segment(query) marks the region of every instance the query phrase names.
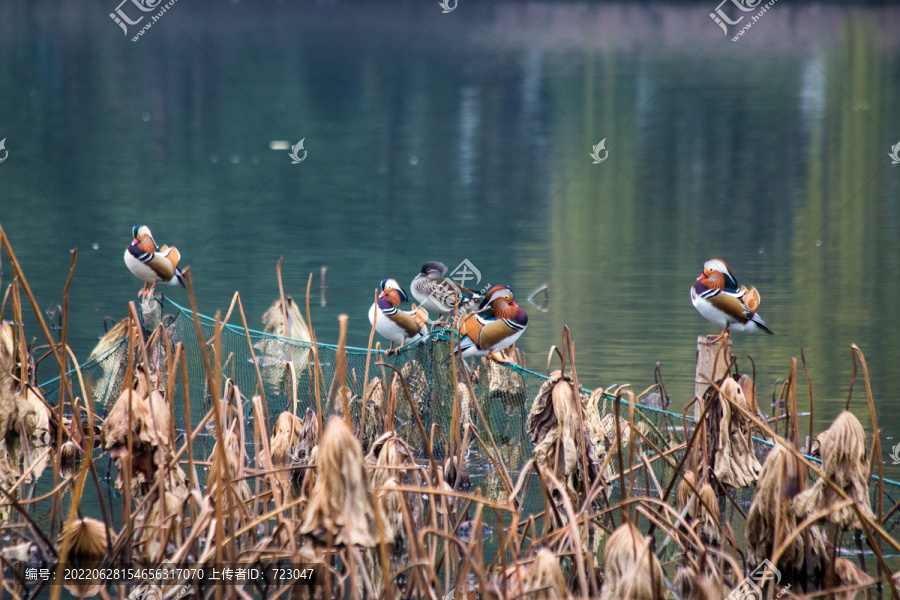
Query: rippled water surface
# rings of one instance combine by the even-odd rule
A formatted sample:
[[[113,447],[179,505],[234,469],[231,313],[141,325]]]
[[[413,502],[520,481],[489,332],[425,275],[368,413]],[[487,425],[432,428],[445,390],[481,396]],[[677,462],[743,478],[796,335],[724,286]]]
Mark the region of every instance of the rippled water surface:
[[[727,259],[741,282],[759,287],[762,315],[777,336],[736,334],[736,355],[754,357],[762,395],[789,372],[790,358],[805,350],[820,430],[844,405],[852,373],[851,342],[865,351],[886,445],[899,436],[900,354],[900,169],[887,155],[900,138],[900,13],[897,8],[865,9],[779,3],[734,44],[708,17],[714,5],[461,2],[453,13],[442,14],[436,2],[221,3],[180,1],[135,43],[107,17],[115,3],[10,2],[0,3],[0,132],[10,155],[0,166],[0,217],[42,309],[61,302],[72,247],[79,253],[69,301],[71,346],[84,359],[102,331],[103,316],[121,317],[140,286],[121,258],[135,224],[150,224],[160,243],[177,244],[194,278],[201,313],[224,312],[237,289],[253,324],[278,294],[274,267],[282,256],[286,292],[300,299],[313,272],[312,321],[320,340],[336,341],[338,313],[350,314],[349,343],[364,347],[369,330],[366,314],[379,280],[392,276],[407,285],[425,260],[441,260],[451,268],[466,258],[481,271],[481,285],[509,283],[531,320],[520,344],[532,369],[545,370],[547,351],[568,324],[575,337],[579,378],[588,387],[629,382],[639,391],[653,383],[653,365],[660,362],[677,407],[692,397],[696,336],[717,331],[691,307],[687,291],[706,257]],[[308,156],[298,165],[269,143],[303,139]],[[525,299],[544,283],[550,291],[546,313]],[[862,383],[854,387],[854,410],[869,424]],[[595,165],[588,152],[604,138],[608,159]],[[186,305],[185,290],[168,288],[171,299]],[[327,295],[320,295],[320,268],[327,267]],[[42,380],[55,375],[49,361],[40,370]],[[3,285],[12,278],[5,261]]]

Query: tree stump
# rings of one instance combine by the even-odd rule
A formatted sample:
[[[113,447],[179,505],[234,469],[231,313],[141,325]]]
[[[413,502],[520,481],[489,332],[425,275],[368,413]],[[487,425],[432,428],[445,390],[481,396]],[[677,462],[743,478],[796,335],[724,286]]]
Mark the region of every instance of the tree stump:
[[[720,379],[728,372],[732,351],[732,340],[730,334],[725,340],[724,346],[721,338],[716,340],[716,336],[698,336],[697,343],[697,355],[695,381],[695,397],[702,399],[706,390],[710,384],[709,380],[716,381]],[[703,407],[699,401],[694,407],[695,420],[699,422],[700,414]]]

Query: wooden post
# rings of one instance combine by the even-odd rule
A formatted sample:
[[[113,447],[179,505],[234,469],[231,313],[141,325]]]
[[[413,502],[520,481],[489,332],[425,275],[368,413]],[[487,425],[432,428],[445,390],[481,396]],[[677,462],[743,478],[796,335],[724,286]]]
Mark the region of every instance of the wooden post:
[[[724,353],[722,339],[715,336],[698,336],[697,343],[697,356],[695,380],[695,396],[701,399],[709,384],[708,378],[714,381],[722,378],[728,372],[732,351],[732,340],[730,335],[725,339]],[[695,419],[699,420],[702,407],[699,401],[694,407]],[[712,372],[715,365],[715,373]]]

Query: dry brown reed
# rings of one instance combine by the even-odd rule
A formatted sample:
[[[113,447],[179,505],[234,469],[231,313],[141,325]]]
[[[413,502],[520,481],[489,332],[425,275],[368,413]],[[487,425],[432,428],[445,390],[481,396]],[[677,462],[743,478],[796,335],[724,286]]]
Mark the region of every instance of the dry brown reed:
[[[261,594],[269,597],[366,598],[585,598],[655,600],[665,598],[668,572],[681,599],[721,599],[743,576],[739,566],[745,547],[735,541],[729,522],[743,519],[741,505],[723,491],[747,487],[755,495],[744,526],[748,568],[770,559],[808,595],[826,589],[836,598],[852,598],[875,579],[833,550],[841,538],[820,532],[858,528],[886,574],[881,546],[900,547],[869,507],[869,472],[880,450],[868,454],[861,424],[846,412],[820,437],[823,465],[820,470],[756,415],[752,380],[727,378],[713,388],[702,410],[706,429],[685,427],[681,441],[642,417],[629,388],[580,394],[571,337],[564,332],[562,365],[541,388],[526,419],[535,457],[520,443],[521,469],[505,463],[481,404],[498,399],[511,417],[525,396],[522,372],[484,360],[477,371],[478,394],[466,369],[454,361],[449,387],[428,377],[424,361],[407,360],[400,369],[374,360],[380,376],[351,372],[342,358],[331,383],[325,379],[314,335],[293,300],[281,294],[263,320],[279,335],[313,340],[302,365],[294,348],[253,346],[238,294],[231,305],[240,314],[257,379],[249,422],[245,398],[228,379],[222,329],[232,310],[208,338],[194,319],[203,372],[189,372],[184,347],[167,332],[155,306],[142,305],[143,325],[156,330],[146,338],[136,306],[99,350],[122,346],[105,377],[125,384],[115,391],[95,449],[94,402],[103,396],[79,375],[65,379],[53,414],[32,382],[34,363],[24,343],[20,294],[33,298],[15,262],[16,283],[10,294],[16,326],[0,323],[0,432],[9,452],[19,452],[23,460],[0,460],[0,500],[8,544],[0,550],[3,560],[38,560],[57,566],[70,559],[171,561],[189,564],[310,562],[322,569],[322,587],[301,591],[273,584]],[[114,460],[121,497],[122,530],[115,534],[94,462],[104,452]],[[454,397],[452,431],[422,420],[424,408],[445,392]],[[204,377],[208,412],[192,424],[188,380]],[[265,391],[277,375],[290,402],[286,410],[270,421]],[[42,499],[33,499],[24,482],[38,476],[50,456],[54,480]],[[197,597],[246,597],[259,591],[250,584],[194,590]],[[80,516],[87,479],[96,484],[103,521]],[[776,444],[762,467],[756,463],[750,433],[766,436]],[[21,598],[26,586],[13,575],[2,580],[3,592]],[[202,436],[216,440],[211,455],[195,459],[195,442]],[[393,427],[397,416],[416,427],[415,438],[403,439]],[[176,432],[174,398],[180,393],[188,423]],[[47,338],[61,370],[69,349]],[[298,374],[309,378],[309,397],[297,399]],[[483,477],[465,461],[473,450],[487,470]],[[795,419],[796,364],[787,392]],[[354,415],[351,423],[333,416],[321,433],[322,420],[334,413]],[[52,505],[48,517],[34,509],[41,501]],[[107,594],[92,583],[76,592]],[[809,469],[820,479],[805,493]],[[115,586],[114,597],[127,597],[129,586]],[[83,449],[86,459],[60,469]],[[55,545],[47,539],[49,531],[63,531]],[[267,364],[277,349],[281,364]],[[197,306],[188,274],[192,309]],[[654,535],[642,533],[649,521]]]

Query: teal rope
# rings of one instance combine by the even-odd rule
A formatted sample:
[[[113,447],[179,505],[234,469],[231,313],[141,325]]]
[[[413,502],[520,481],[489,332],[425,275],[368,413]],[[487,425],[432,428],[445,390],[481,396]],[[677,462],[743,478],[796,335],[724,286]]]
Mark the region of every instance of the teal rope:
[[[297,347],[312,349],[314,346],[337,351],[338,345],[322,343],[313,343],[263,332],[247,327],[251,337],[275,339]],[[192,320],[194,313],[188,308],[180,305],[171,299],[161,298],[154,295],[155,299],[160,302],[163,307],[167,303]],[[530,375],[545,381],[550,380],[546,375],[527,369],[516,364],[508,363],[508,367],[522,375]],[[439,329],[430,332],[430,339],[450,342],[450,329]],[[655,408],[641,405],[637,412],[647,411],[680,419],[683,415]],[[81,366],[82,370],[99,362],[118,348],[124,340],[107,352],[95,358]],[[211,327],[215,327],[215,319],[197,312],[197,318],[201,323]],[[368,353],[368,348],[346,347],[345,352],[352,355],[364,355]],[[395,353],[407,353],[416,347],[421,341],[416,341],[396,349]],[[244,328],[227,323],[224,328],[238,335],[244,335]],[[41,387],[57,384],[60,378],[58,376],[53,379],[43,383]],[[617,400],[613,395],[603,392],[602,397],[608,400]],[[387,351],[372,349],[373,354],[386,355]],[[588,394],[593,391],[582,387],[581,391]],[[74,369],[66,373],[67,377],[75,373]],[[619,400],[623,404],[628,405],[627,401]]]

